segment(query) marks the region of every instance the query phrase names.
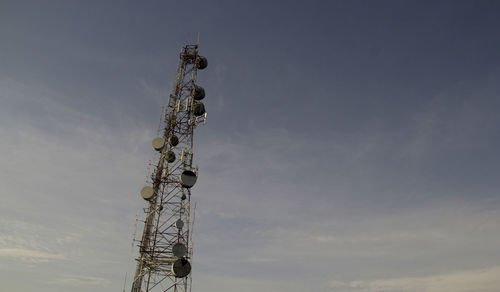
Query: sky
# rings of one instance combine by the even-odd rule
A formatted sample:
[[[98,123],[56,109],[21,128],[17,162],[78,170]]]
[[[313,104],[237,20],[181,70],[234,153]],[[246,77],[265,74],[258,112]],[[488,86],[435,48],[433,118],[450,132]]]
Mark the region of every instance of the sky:
[[[137,252],[131,241],[142,229],[135,223],[146,203],[139,197],[153,154],[150,141],[155,137],[161,111],[172,88],[181,47],[200,41],[200,53],[208,58],[209,67],[198,74],[198,81],[206,90],[207,124],[196,129],[194,163],[199,166],[199,179],[192,193],[197,208],[194,231],[193,291],[214,291],[425,292],[497,292],[500,285],[500,111],[500,2],[491,1],[33,1],[0,0],[0,289],[13,292],[38,291],[116,291],[129,290]]]

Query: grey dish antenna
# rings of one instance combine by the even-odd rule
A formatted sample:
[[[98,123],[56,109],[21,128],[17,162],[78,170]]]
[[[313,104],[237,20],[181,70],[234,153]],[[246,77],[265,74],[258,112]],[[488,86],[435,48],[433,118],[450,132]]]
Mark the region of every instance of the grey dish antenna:
[[[168,140],[170,144],[170,145],[176,147],[174,146],[178,145],[179,141],[178,137],[175,135],[171,135],[168,139]]]
[[[169,150],[166,154],[166,161],[169,163],[171,163],[175,161],[176,157],[174,152],[170,151]]]
[[[205,92],[204,88],[198,85],[194,85],[193,92],[192,94],[194,99],[198,101],[203,99],[205,96]]]
[[[178,258],[184,257],[186,255],[187,251],[187,250],[186,246],[182,243],[179,242],[179,243],[174,244],[172,248],[173,255]]]
[[[204,69],[208,66],[208,62],[207,58],[202,56],[198,56],[196,60],[195,66],[196,64],[197,69]]]
[[[179,181],[183,187],[188,188],[190,188],[194,186],[197,180],[197,175],[191,170],[184,170],[181,175],[179,179]]]
[[[184,222],[180,219],[178,219],[175,223],[175,225],[179,230],[183,228],[184,224]]]
[[[184,258],[179,258],[181,259],[177,259],[173,264],[172,262],[172,266],[171,270],[175,277],[178,278],[183,278],[189,275],[189,274],[191,270],[191,266],[188,260]]]
[[[204,104],[201,102],[194,102],[193,105],[192,111],[194,115],[198,117],[198,116],[202,116],[206,112]]]

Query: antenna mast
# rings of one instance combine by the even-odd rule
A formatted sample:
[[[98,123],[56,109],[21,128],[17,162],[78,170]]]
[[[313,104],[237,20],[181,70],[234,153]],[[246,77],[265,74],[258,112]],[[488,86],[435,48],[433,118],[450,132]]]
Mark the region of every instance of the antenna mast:
[[[201,101],[205,96],[204,88],[196,84],[197,71],[207,67],[207,58],[198,55],[198,44],[185,46],[181,51],[175,87],[169,98],[160,126],[163,136],[153,139],[152,146],[159,154],[153,171],[141,191],[141,197],[147,201],[147,206],[144,210],[145,214],[143,234],[139,244],[139,255],[136,259],[137,264],[131,292],[168,291],[190,291],[191,279],[192,242],[190,229],[192,217],[191,210],[191,188],[196,182],[198,174],[198,168],[193,166],[193,137],[194,129],[201,123],[206,123],[206,114],[204,105]]]

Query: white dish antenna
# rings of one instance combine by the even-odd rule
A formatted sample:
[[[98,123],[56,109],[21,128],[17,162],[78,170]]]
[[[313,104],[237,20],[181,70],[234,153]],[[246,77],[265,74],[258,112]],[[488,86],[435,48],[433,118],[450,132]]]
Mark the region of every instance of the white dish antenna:
[[[160,137],[159,137],[152,139],[152,145],[155,150],[160,151],[162,150],[165,145],[165,139]]]
[[[144,186],[141,191],[140,193],[143,199],[147,200],[151,200],[154,196],[154,189],[150,186]]]

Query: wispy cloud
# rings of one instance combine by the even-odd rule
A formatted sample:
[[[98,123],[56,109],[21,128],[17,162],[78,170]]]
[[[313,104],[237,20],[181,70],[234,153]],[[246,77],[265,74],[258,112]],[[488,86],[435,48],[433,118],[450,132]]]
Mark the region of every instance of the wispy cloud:
[[[332,271],[340,278],[357,278],[364,279],[372,277],[374,273],[381,277],[399,277],[403,278],[427,274],[437,274],[450,270],[472,270],[487,266],[495,265],[499,258],[495,251],[500,242],[498,222],[500,218],[497,210],[484,211],[481,207],[468,206],[454,202],[446,202],[431,208],[419,208],[401,211],[376,217],[346,220],[341,216],[333,214],[328,218],[318,219],[314,222],[306,221],[278,225],[262,224],[261,217],[252,222],[247,214],[216,220],[214,224],[222,226],[207,233],[207,225],[211,227],[212,216],[204,219],[198,241],[198,250],[203,250],[197,263],[216,262],[225,264],[212,267],[212,272],[221,275],[241,276],[245,271],[249,274],[255,274],[254,268],[263,274],[272,273],[274,278],[283,280],[296,281],[292,275],[299,272],[305,277],[314,277],[317,270]],[[288,216],[287,211],[274,206],[272,217]],[[227,269],[226,266],[238,266],[242,270]],[[204,253],[204,249],[213,250],[211,254]],[[224,254],[231,254],[231,258],[223,257]],[[223,235],[228,233],[233,235],[229,238]],[[385,269],[379,269],[382,262]],[[301,269],[297,268],[299,262]]]
[[[475,291],[490,292],[497,292],[500,285],[500,267],[492,267],[483,269],[473,270],[459,271],[451,273],[421,277],[411,277],[373,280],[369,281],[352,281],[348,282],[336,281],[331,281],[329,286],[337,292],[433,292],[471,292]]]
[[[58,260],[65,259],[65,256],[62,254],[47,252],[46,251],[34,250],[18,248],[0,248],[0,257],[9,257],[18,258],[24,261],[27,261],[35,263],[45,262],[51,260]]]
[[[107,279],[99,277],[85,276],[68,275],[50,281],[47,283],[52,284],[54,284],[62,286],[70,286],[74,287],[87,286],[106,286],[110,284],[111,282]]]

